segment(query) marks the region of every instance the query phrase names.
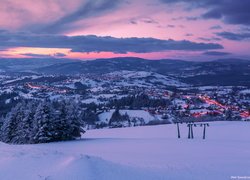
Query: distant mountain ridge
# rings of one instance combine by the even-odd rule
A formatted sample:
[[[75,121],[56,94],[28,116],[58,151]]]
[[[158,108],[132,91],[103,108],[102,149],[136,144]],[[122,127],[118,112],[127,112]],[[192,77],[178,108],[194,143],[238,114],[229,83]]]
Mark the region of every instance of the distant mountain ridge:
[[[187,66],[193,63],[194,62],[190,62],[178,60],[150,60],[139,58],[130,57],[128,58],[118,58],[100,59],[84,61],[75,62],[62,64],[55,64],[51,66],[40,68],[36,70],[39,72],[46,73],[50,73],[54,72],[56,74],[71,74],[94,73],[101,73],[99,74],[122,70],[143,71],[162,72],[161,68],[159,67],[164,67],[164,71],[166,66],[168,66],[168,70],[174,69]]]
[[[27,71],[39,68],[56,64],[67,63],[73,62],[77,60],[66,59],[60,58],[61,59],[53,58],[0,58],[0,72],[14,72]]]
[[[100,59],[89,61],[73,62],[71,63],[57,64],[46,67],[38,68],[40,69],[35,70],[40,73],[51,74],[76,75],[77,74],[101,74],[108,73],[116,71],[121,71],[125,70],[132,71],[142,71],[153,72],[165,75],[172,76],[176,77],[185,82],[190,84],[201,85],[225,85],[229,86],[233,85],[242,86],[250,86],[250,61],[236,59],[235,61],[232,59],[218,60],[206,62],[196,62],[177,60],[149,60],[138,58],[112,58],[110,59]]]
[[[178,60],[174,59],[169,59],[151,60],[133,57],[119,57],[115,58],[111,58],[91,60],[81,61],[76,61],[63,63],[57,63],[44,67],[36,69],[38,71],[51,73],[49,72],[53,67],[53,72],[57,74],[64,73],[62,74],[73,73],[86,73],[86,71],[89,73],[102,73],[101,71],[99,72],[91,71],[91,68],[101,70],[105,71],[124,70],[144,70],[148,67],[150,71],[154,72],[154,70],[159,71],[163,69],[173,71],[171,70],[179,71],[179,70],[183,71],[183,68],[190,68],[193,66],[197,67],[200,66],[207,66],[212,67],[212,66],[216,67],[221,65],[221,67],[226,65],[228,66],[232,64],[239,66],[245,65],[249,65],[250,61],[241,59],[220,59],[212,61],[201,62],[191,61]],[[75,68],[71,73],[71,68]],[[68,71],[61,71],[62,70],[70,70]],[[97,65],[106,65],[104,66],[99,66]],[[133,69],[127,69],[131,67]],[[98,66],[96,68],[93,66]]]
[[[33,63],[31,67],[25,61],[26,65],[24,71],[28,70],[39,74],[64,75],[96,74],[103,74],[118,71],[140,71],[153,72],[178,78],[182,81],[189,84],[200,85],[224,85],[231,86],[235,85],[240,86],[250,86],[250,61],[239,59],[221,59],[205,62],[199,62],[167,59],[157,60],[149,60],[133,57],[116,57],[118,58],[100,59],[83,61],[79,61],[66,59],[55,59],[51,61],[47,59],[43,61],[40,58],[39,62],[35,59],[29,61]],[[11,66],[7,64],[6,70],[15,70],[22,71],[22,65],[15,65],[15,59]],[[1,60],[0,67],[4,66]],[[12,68],[16,66],[19,68]]]

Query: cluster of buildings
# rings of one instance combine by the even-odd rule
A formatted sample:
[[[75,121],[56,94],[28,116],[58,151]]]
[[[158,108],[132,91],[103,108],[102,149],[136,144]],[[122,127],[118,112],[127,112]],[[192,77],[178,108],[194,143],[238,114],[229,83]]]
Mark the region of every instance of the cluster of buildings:
[[[250,120],[250,90],[246,87],[225,87],[221,86],[199,87],[176,85],[175,87],[169,86],[162,80],[163,83],[155,83],[155,81],[151,81],[152,77],[144,76],[140,75],[138,78],[134,75],[131,79],[131,76],[123,77],[116,74],[109,73],[108,75],[93,75],[71,76],[65,77],[61,79],[55,76],[58,80],[53,82],[39,81],[35,78],[16,78],[10,79],[10,77],[1,77],[2,84],[7,81],[12,83],[10,83],[0,86],[0,93],[14,93],[13,98],[41,98],[49,98],[53,99],[60,98],[73,98],[78,101],[88,104],[93,103],[99,106],[98,112],[111,107],[104,107],[109,101],[139,94],[144,94],[153,99],[163,99],[168,102],[166,106],[152,107],[141,107],[140,109],[148,112],[161,120],[164,119],[169,119],[170,122],[183,119],[206,120]],[[12,99],[8,99],[7,104]]]

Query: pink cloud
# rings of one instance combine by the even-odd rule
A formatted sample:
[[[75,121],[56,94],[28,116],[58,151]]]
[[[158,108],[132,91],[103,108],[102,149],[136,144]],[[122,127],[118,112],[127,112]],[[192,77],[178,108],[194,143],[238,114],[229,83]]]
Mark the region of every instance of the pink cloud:
[[[62,22],[60,20],[77,14],[78,10],[89,2],[92,2],[93,7],[89,6],[91,8],[95,7],[96,9],[86,16],[77,18],[73,21],[68,22],[59,33],[71,36],[78,35],[88,35],[93,34],[99,36],[110,36],[119,38],[124,37],[151,37],[161,39],[187,40],[195,42],[206,42],[198,38],[202,37],[208,39],[216,36],[215,32],[226,30],[234,31],[240,28],[234,25],[224,24],[222,20],[218,19],[206,20],[198,17],[204,14],[204,9],[194,9],[191,11],[186,11],[181,4],[173,6],[166,5],[154,0],[140,0],[122,1],[121,5],[109,11],[103,11],[106,13],[99,13],[98,11],[104,1],[100,0],[93,1],[89,0],[27,0],[23,1],[13,0],[0,0],[0,30],[3,29],[10,31],[35,31],[40,30],[39,33],[43,33],[42,29],[48,26]],[[66,53],[68,58],[92,59],[102,57],[129,56],[134,56],[152,59],[167,58],[192,58],[194,57],[201,58],[200,53],[194,52],[176,51],[145,53],[141,53],[115,54],[110,52],[90,53],[83,53],[69,52],[69,48],[65,53],[65,49],[47,48],[40,48],[38,54]],[[237,55],[245,55],[249,54],[250,45],[249,41],[239,42],[224,40],[218,42],[225,47],[224,51]],[[15,52],[11,49],[0,53],[2,55],[22,57],[20,50]],[[24,51],[27,53],[36,53],[37,49],[33,48],[29,48]],[[216,25],[220,25],[221,29],[210,29]],[[187,36],[187,34],[192,34],[192,36]]]
[[[64,1],[66,0],[35,0],[37,1],[31,0],[20,1],[12,0],[4,0],[0,2],[0,29],[17,30],[23,29],[23,28],[28,26],[46,24],[55,21],[69,13],[74,11],[84,0]]]

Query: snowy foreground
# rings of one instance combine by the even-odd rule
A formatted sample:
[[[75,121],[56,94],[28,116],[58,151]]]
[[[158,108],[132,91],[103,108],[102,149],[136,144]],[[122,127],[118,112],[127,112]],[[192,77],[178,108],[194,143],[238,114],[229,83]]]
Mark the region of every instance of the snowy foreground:
[[[211,123],[207,130],[207,139],[202,141],[202,128],[197,126],[194,130],[195,139],[191,140],[187,139],[187,128],[185,124],[181,125],[181,139],[176,138],[177,134],[175,125],[168,125],[115,129],[91,130],[84,134],[83,139],[75,141],[35,145],[7,145],[0,142],[0,179],[3,180],[51,180],[103,180],[132,180],[136,179],[141,180],[174,179],[181,180],[185,179],[196,180],[211,179],[215,180],[232,179],[237,179],[231,176],[250,177],[250,123],[246,122],[217,122]]]

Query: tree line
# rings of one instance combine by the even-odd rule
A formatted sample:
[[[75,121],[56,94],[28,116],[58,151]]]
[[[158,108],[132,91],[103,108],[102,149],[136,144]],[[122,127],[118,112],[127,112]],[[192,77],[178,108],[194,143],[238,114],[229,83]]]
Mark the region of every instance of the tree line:
[[[19,103],[13,108],[11,110],[2,121],[2,125],[0,131],[0,140],[6,143],[17,144],[23,144],[44,143],[57,141],[72,140],[78,138],[85,131],[81,128],[84,126],[84,118],[86,115],[79,105],[73,102],[68,101],[55,102],[47,100],[41,101],[29,100],[31,101],[23,101]]]
[[[118,99],[110,100],[108,104],[106,105],[109,107],[118,107],[122,108],[127,106],[128,107],[131,109],[140,109],[143,107],[165,107],[171,104],[171,101],[167,99],[157,99],[151,98],[147,95],[142,93],[142,94],[135,95],[124,97],[123,97],[120,99]]]

